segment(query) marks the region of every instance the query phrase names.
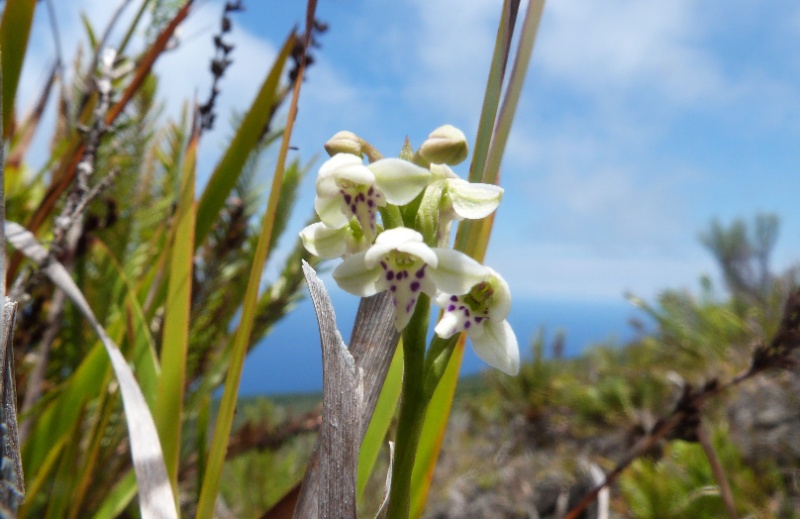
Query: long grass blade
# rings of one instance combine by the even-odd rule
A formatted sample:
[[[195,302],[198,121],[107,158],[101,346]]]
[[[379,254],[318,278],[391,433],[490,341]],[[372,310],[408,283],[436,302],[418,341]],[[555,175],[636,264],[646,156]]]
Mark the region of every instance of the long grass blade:
[[[131,501],[135,497],[137,489],[135,472],[131,471],[124,477],[120,481],[106,497],[92,519],[114,519],[120,516]]]
[[[505,69],[508,58],[508,51],[513,31],[512,20],[516,17],[512,10],[512,3],[519,4],[510,0],[504,0],[501,16],[501,21],[498,26],[493,56],[485,90],[484,97],[469,176],[469,182],[481,182],[492,137],[493,129],[500,100]]]
[[[412,494],[411,517],[420,517],[424,507],[452,405],[464,350],[465,336],[462,334],[450,359],[444,375],[429,405],[422,433],[412,478]],[[498,121],[492,124],[491,143],[482,175],[474,180],[489,183],[497,183],[503,154],[517,105],[541,18],[544,0],[532,0],[528,6],[522,28],[516,57]],[[460,226],[455,247],[482,262],[485,256],[494,219],[493,215],[488,218],[477,221],[466,221]],[[499,35],[506,31],[510,39],[514,17],[504,18],[500,21],[509,25],[505,30],[501,27],[498,34],[492,71],[504,70],[511,49]],[[486,101],[494,103],[495,99],[487,93]],[[473,161],[473,168],[481,167]],[[487,108],[484,104],[484,113]]]
[[[268,256],[268,251],[283,178],[283,170],[296,108],[296,97],[288,118],[274,175],[266,210],[262,219],[259,236],[243,304],[241,321],[235,334],[227,376],[208,457],[208,463],[198,506],[198,519],[210,519],[213,515],[214,504],[218,490],[238,394],[238,387],[255,315],[262,272]],[[299,93],[300,78],[297,79],[295,93]]]
[[[27,489],[30,496],[37,496],[45,484],[49,475],[56,465],[69,438],[69,435],[63,435],[61,440],[51,446],[50,450],[46,452],[46,456],[39,471],[33,475]],[[34,504],[34,499],[24,501],[18,512],[17,519],[25,519],[28,515],[30,509]]]
[[[509,79],[508,87],[502,103],[491,145],[482,182],[488,183],[497,183],[504,153],[527,72],[541,19],[545,0],[532,0],[529,5],[522,26],[518,48],[513,67]]]
[[[96,319],[86,300],[63,266],[55,261],[51,261],[42,269],[57,287],[67,294],[100,338],[107,352],[118,381],[126,413],[133,463],[137,476],[142,517],[146,519],[155,518],[177,518],[176,502],[168,478],[158,434],[151,414],[140,388],[126,360],[119,349]],[[28,258],[40,265],[48,256],[47,250],[36,241],[33,235],[21,226],[13,222],[5,222],[8,241]]]
[[[382,447],[396,410],[402,387],[403,365],[403,347],[397,347],[370,422],[364,437],[359,455],[357,495],[362,496],[365,488]]]
[[[263,267],[266,261],[281,189],[287,153],[297,111],[297,104],[305,70],[305,54],[301,61],[285,126],[266,210],[264,214],[245,296],[240,324],[235,334],[231,358],[208,458],[208,463],[198,506],[197,519],[211,519],[218,490],[238,394],[239,383],[258,301],[258,294]],[[307,10],[306,33],[306,46],[308,45],[313,24],[316,1],[309,0]]]
[[[17,0],[5,2],[2,18],[0,22],[0,48],[2,52],[0,59],[2,65],[3,75],[2,95],[3,133],[6,139],[11,138],[14,124],[14,105],[20,76],[27,49],[35,9],[37,4],[36,0]]]
[[[199,133],[195,130],[189,142],[184,161],[180,195],[174,221],[166,310],[161,356],[161,371],[155,417],[163,447],[165,462],[173,489],[177,494],[177,477],[180,452],[184,391],[186,376],[186,362],[188,349],[194,254],[194,235],[196,216],[195,187],[196,158]]]
[[[119,277],[127,296],[126,302],[128,315],[127,322],[128,334],[133,336],[135,342],[132,359],[136,368],[140,387],[150,407],[154,410],[155,397],[157,390],[160,371],[154,340],[151,334],[148,322],[143,309],[137,297],[136,287],[126,274],[123,267],[118,261],[108,246],[96,236],[93,242],[94,250],[100,252],[99,258],[105,256]]]

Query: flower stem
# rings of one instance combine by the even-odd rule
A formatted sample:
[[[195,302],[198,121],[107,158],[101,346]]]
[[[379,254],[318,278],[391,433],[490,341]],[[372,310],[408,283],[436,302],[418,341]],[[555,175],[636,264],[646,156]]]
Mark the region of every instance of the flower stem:
[[[409,515],[411,496],[411,479],[418,445],[428,401],[424,393],[424,370],[426,339],[430,315],[430,300],[427,295],[421,294],[412,318],[403,333],[404,363],[404,370],[401,401],[396,439],[395,457],[387,516],[388,519],[407,519]]]

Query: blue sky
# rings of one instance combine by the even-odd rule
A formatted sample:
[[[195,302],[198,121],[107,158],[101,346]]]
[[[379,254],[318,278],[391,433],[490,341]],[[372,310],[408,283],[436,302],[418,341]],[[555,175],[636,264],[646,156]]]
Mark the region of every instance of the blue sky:
[[[764,211],[778,213],[783,226],[775,257],[776,269],[788,266],[799,258],[800,214],[797,201],[800,185],[800,4],[790,1],[609,0],[602,2],[561,0],[548,2],[502,172],[506,195],[498,212],[487,263],[504,275],[517,298],[568,301],[619,301],[626,290],[649,299],[665,288],[694,288],[701,273],[715,274],[714,264],[696,239],[714,216],[725,222]],[[330,24],[304,88],[293,141],[302,160],[324,160],[321,144],[339,129],[353,130],[389,155],[397,153],[406,134],[416,146],[437,126],[450,122],[474,138],[501,2],[493,0],[319,0],[318,17]],[[200,178],[211,170],[228,134],[225,111],[246,109],[274,54],[291,25],[303,21],[305,2],[246,0],[247,11],[234,17],[235,62],[222,84],[221,113],[216,130],[205,136]],[[210,80],[208,61],[223,2],[198,0],[195,12],[180,33],[181,47],[158,63],[167,115],[177,113],[182,99],[207,96]],[[54,57],[44,9],[39,11],[24,75],[19,109],[25,110]],[[81,5],[99,28],[117,4],[106,0],[56,1],[65,55],[70,56],[84,39],[75,7]],[[299,231],[313,204],[313,178],[309,178],[292,230]]]

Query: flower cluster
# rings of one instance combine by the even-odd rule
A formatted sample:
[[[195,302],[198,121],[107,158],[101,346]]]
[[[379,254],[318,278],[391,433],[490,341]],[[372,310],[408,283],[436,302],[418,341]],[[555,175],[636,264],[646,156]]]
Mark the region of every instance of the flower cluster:
[[[316,183],[315,209],[321,221],[304,228],[300,235],[306,250],[322,258],[345,258],[332,274],[340,288],[363,298],[388,289],[394,302],[394,324],[399,331],[408,324],[421,294],[426,294],[445,311],[434,332],[441,338],[448,338],[463,331],[467,333],[477,354],[489,364],[510,374],[516,374],[519,368],[519,354],[517,340],[507,320],[511,301],[508,285],[495,271],[448,247],[452,222],[456,220],[485,218],[498,207],[504,191],[498,186],[468,182],[458,177],[449,166],[462,162],[467,156],[466,137],[453,126],[443,126],[432,133],[416,154],[407,153],[405,158],[381,158],[375,149],[351,132],[340,132],[325,145],[331,156],[320,168]],[[364,164],[362,155],[366,155],[372,163]],[[392,225],[384,230],[381,222]]]

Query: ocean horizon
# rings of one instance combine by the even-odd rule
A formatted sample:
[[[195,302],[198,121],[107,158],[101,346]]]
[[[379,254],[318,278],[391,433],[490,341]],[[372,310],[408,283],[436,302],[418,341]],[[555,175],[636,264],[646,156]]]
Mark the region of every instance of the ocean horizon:
[[[550,345],[560,330],[565,334],[563,355],[568,358],[578,355],[590,346],[601,344],[623,344],[636,338],[642,332],[631,324],[632,319],[646,323],[651,322],[647,315],[620,296],[619,301],[578,301],[535,299],[515,299],[508,319],[517,335],[523,360],[532,358],[532,343],[539,329],[544,331],[546,356],[551,356]],[[240,395],[247,396],[319,392],[322,388],[322,369],[318,327],[312,304],[308,298],[304,298],[251,352],[245,362],[240,387]],[[359,301],[348,295],[332,294],[339,327],[347,343]],[[489,367],[473,353],[468,342],[461,369],[461,376],[473,375]]]

